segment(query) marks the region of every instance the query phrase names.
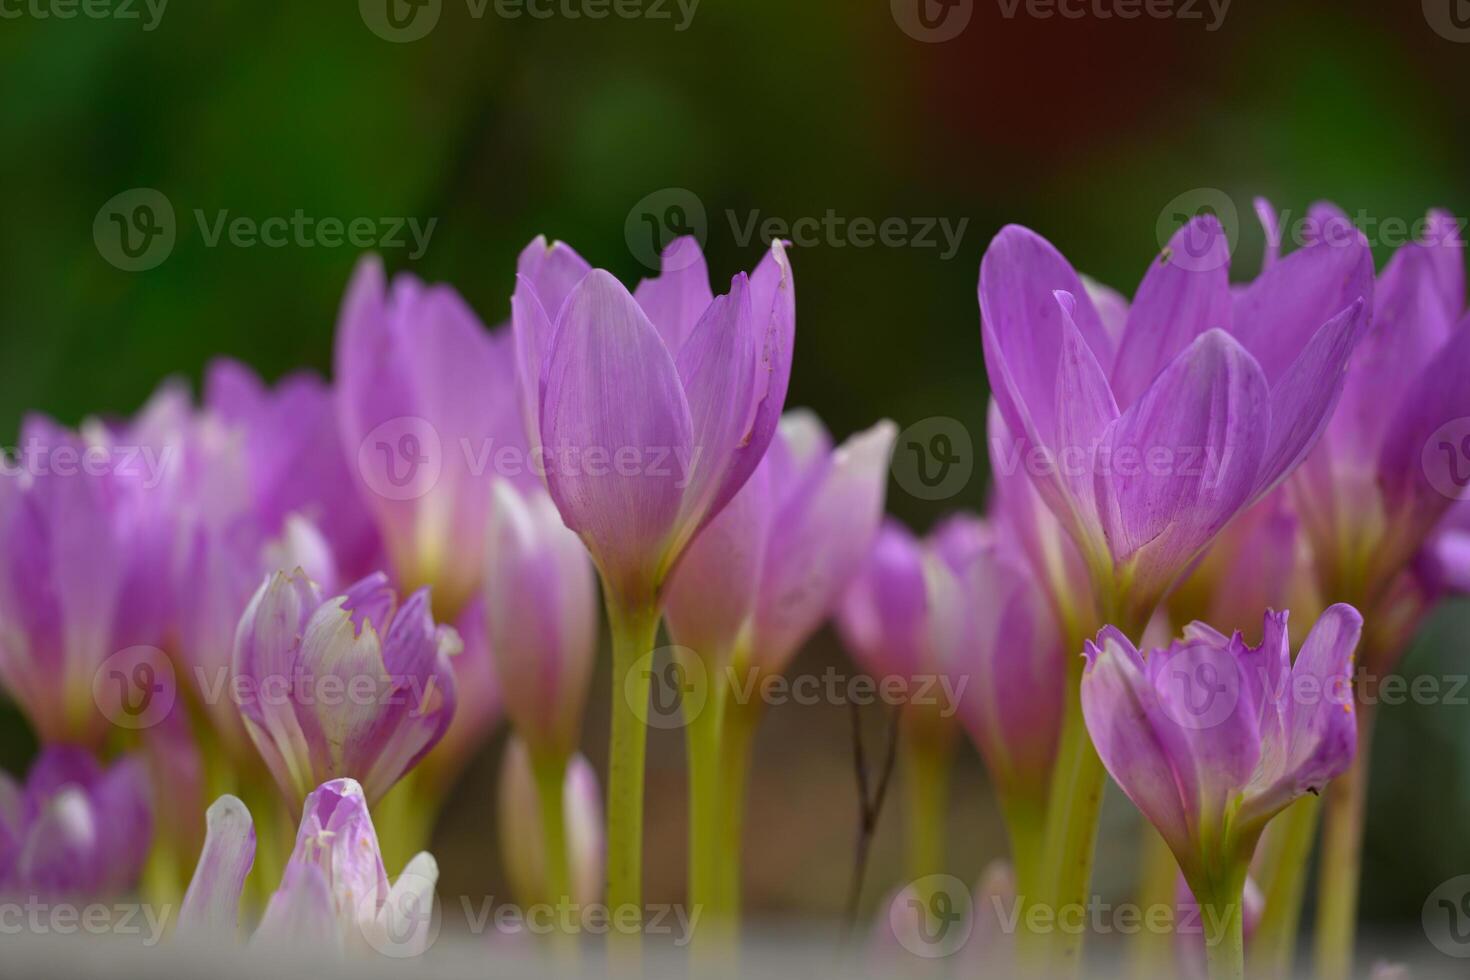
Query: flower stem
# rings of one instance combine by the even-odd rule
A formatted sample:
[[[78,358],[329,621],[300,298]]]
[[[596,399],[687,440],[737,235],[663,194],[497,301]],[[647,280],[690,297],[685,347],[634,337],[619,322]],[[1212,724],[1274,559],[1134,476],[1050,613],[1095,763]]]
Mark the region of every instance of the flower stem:
[[[1356,755],[1349,770],[1328,786],[1325,799],[1315,947],[1317,974],[1321,980],[1347,980],[1352,970],[1364,826],[1369,774],[1373,708],[1359,701],[1357,718],[1358,734]]]
[[[1179,867],[1174,855],[1152,824],[1145,820],[1141,827],[1141,873],[1136,896],[1138,905],[1146,921],[1150,921],[1156,908],[1167,908],[1172,912],[1168,922],[1175,922],[1173,915]],[[1131,964],[1135,976],[1164,976],[1173,972],[1175,934],[1171,929],[1140,929],[1131,942]]]
[[[1244,980],[1243,907],[1243,875],[1240,887],[1233,890],[1233,894],[1223,895],[1213,901],[1200,902],[1206,936],[1206,960],[1210,980]]]
[[[560,922],[559,909],[572,901],[569,852],[565,818],[565,780],[567,761],[564,756],[554,753],[532,752],[531,765],[536,787],[544,858],[544,878],[539,884],[543,891],[540,899],[559,912],[553,918]],[[558,956],[565,958],[575,956],[575,940],[570,933],[554,927],[550,938]]]
[[[639,666],[638,661],[654,649],[660,615],[654,602],[623,604],[606,588],[613,649],[610,752],[608,786],[607,864],[609,912],[622,922],[641,921],[641,870],[646,724],[651,672]],[[627,951],[640,949],[639,934],[627,937]]]
[[[1248,958],[1250,976],[1277,980],[1288,977],[1293,963],[1309,860],[1320,813],[1320,800],[1312,795],[1299,800],[1275,818],[1267,828],[1255,866],[1258,870],[1256,877],[1264,898],[1263,914],[1253,933]]]
[[[906,760],[905,786],[907,791],[907,850],[908,872],[912,881],[944,871],[947,809],[950,771],[953,754],[952,740],[922,724],[908,724],[904,739]]]
[[[732,932],[737,931],[741,912],[743,833],[748,785],[754,737],[761,715],[761,706],[758,700],[745,703],[727,698],[724,711],[720,761],[721,775],[721,800],[725,811],[721,826],[723,840],[720,849],[719,908],[730,920]]]
[[[728,919],[723,900],[721,852],[725,845],[725,808],[722,796],[721,747],[725,686],[715,664],[707,662],[703,674],[707,692],[699,711],[690,712],[685,718],[688,762],[689,818],[688,840],[689,852],[689,873],[688,892],[692,913],[698,913],[723,930]],[[685,710],[701,702],[685,700]]]
[[[533,753],[531,763],[537,791],[540,823],[545,864],[542,900],[555,904],[569,900],[571,887],[565,816],[564,788],[565,784],[566,758],[553,754]]]

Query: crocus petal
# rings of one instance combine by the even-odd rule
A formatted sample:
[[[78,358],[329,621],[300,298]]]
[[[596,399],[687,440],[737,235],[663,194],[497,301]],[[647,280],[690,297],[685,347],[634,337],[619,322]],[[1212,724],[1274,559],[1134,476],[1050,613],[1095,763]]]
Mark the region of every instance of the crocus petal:
[[[1268,269],[1280,258],[1283,239],[1278,215],[1270,201],[1263,197],[1256,197],[1253,201],[1253,207],[1265,235],[1265,247],[1263,251],[1262,272]]]
[[[1349,361],[1368,326],[1365,301],[1359,300],[1322,326],[1271,390],[1271,423],[1270,442],[1259,472],[1253,496],[1258,498],[1268,493],[1306,458],[1327,426],[1342,392]]]
[[[656,328],[670,351],[679,351],[713,300],[708,269],[697,238],[690,236],[673,239],[663,251],[660,276],[643,280],[634,291],[635,298]]]
[[[1098,469],[1096,486],[1105,534],[1116,562],[1130,566],[1133,586],[1140,595],[1158,597],[1187,567],[1196,555],[1250,498],[1269,434],[1270,414],[1266,382],[1253,358],[1224,331],[1211,330],[1197,339],[1169,365],[1137,403],[1112,425],[1105,445],[1106,463]]]
[[[212,804],[206,814],[206,836],[204,846],[179,912],[179,928],[186,933],[204,933],[233,936],[238,928],[240,898],[255,857],[256,837],[251,815],[242,800],[226,794]]]
[[[1371,254],[1363,237],[1354,230],[1352,236],[1332,245],[1325,242],[1296,250],[1268,268],[1235,299],[1232,334],[1256,358],[1268,382],[1275,386],[1322,326],[1361,298],[1372,299],[1374,270]]]
[[[1262,756],[1259,713],[1253,697],[1253,679],[1247,676],[1246,646],[1238,634],[1224,644],[1208,639],[1186,639],[1150,653],[1146,667],[1162,716],[1154,718],[1154,731],[1170,756],[1183,799],[1205,819],[1224,813],[1236,792],[1251,778]]]
[[[960,718],[984,757],[988,769],[1000,792],[1039,803],[1044,800],[1059,734],[1066,673],[1062,647],[1052,612],[1028,571],[993,542],[974,552],[956,568],[971,615],[971,632],[960,647],[952,673],[960,699]]]
[[[378,518],[398,579],[410,588],[433,582],[442,612],[451,619],[479,585],[480,557],[454,545],[464,536],[479,538],[488,517],[489,490],[482,470],[485,455],[509,443],[518,447],[523,441],[516,394],[514,353],[510,333],[490,334],[455,290],[401,276],[386,288],[379,264],[369,260],[359,271],[344,305],[335,355],[341,425],[364,500]]]
[[[693,445],[698,453],[690,471],[681,510],[681,522],[688,536],[714,516],[715,497],[720,493],[736,452],[746,437],[756,403],[757,359],[757,325],[747,278],[742,273],[733,280],[730,292],[711,302],[687,343],[679,352],[676,361],[691,416]]]
[[[548,244],[546,236],[538,236],[519,254],[516,273],[529,284],[549,318],[555,322],[563,305],[573,290],[591,270],[590,264],[568,245],[559,241]]]
[[[1161,713],[1142,656],[1122,634],[1110,627],[1087,645],[1088,664],[1082,681],[1081,700],[1085,723],[1101,760],[1119,786],[1177,853],[1188,853],[1191,839],[1190,820],[1181,796],[1172,758],[1153,725]]]
[[[1439,462],[1449,458],[1457,467],[1464,450],[1447,439],[1431,445],[1437,431],[1453,421],[1470,417],[1470,315],[1455,328],[1454,335],[1435,355],[1421,373],[1406,386],[1407,393],[1390,422],[1377,464],[1377,481],[1389,513],[1399,519],[1397,535],[1404,542],[1418,544],[1456,500],[1431,483],[1424,460],[1427,456]]]
[[[1112,375],[1112,391],[1120,406],[1130,406],[1159,374],[1195,337],[1214,327],[1229,330],[1231,322],[1231,296],[1228,277],[1230,256],[1227,238],[1215,215],[1200,215],[1181,227],[1146,273],[1132,304]],[[1196,254],[1196,242],[1207,242],[1204,253]]]
[[[416,957],[426,951],[433,938],[435,891],[439,873],[437,862],[429,853],[421,852],[413,857],[393,884],[387,897],[370,927],[369,943],[376,950],[400,958]]]
[[[1463,257],[1466,243],[1460,233],[1460,221],[1446,211],[1436,209],[1429,212],[1421,242],[1429,249],[1436,268],[1440,294],[1446,316],[1452,323],[1464,312],[1466,304],[1466,271]]]
[[[285,868],[280,886],[270,899],[260,923],[251,940],[251,945],[341,951],[343,931],[340,927],[326,875],[320,867],[310,864],[291,862]]]
[[[763,669],[778,673],[828,616],[871,548],[882,516],[889,462],[898,429],[886,420],[844,442],[812,478],[804,480],[796,465],[785,470],[791,484],[775,492],[784,503],[771,524],[771,538],[761,575],[750,649],[752,657]],[[784,421],[780,445],[795,458],[805,424],[798,421],[789,439]]]
[[[14,878],[23,888],[44,896],[92,895],[100,891],[102,882],[97,865],[100,853],[102,814],[97,812],[81,787],[69,785],[53,796],[40,808],[15,861]]]
[[[1080,540],[1096,541],[1099,531],[1099,519],[1093,489],[1098,450],[1110,425],[1119,417],[1119,409],[1102,368],[1074,322],[1075,298],[1065,293],[1057,293],[1057,299],[1063,310],[1063,332],[1056,387],[1056,440],[1053,446],[1057,453],[1057,467],[1065,492],[1058,505],[1071,507],[1070,519]]]
[[[1099,364],[1106,370],[1113,364],[1111,342],[1076,272],[1049,242],[1027,229],[1014,225],[1003,228],[990,245],[982,261],[979,290],[986,364],[995,398],[1012,432],[1035,440],[1043,447],[1054,446],[1057,368],[1064,334],[1062,310],[1053,296],[1056,291],[1068,292],[1077,300],[1071,316]]]
[[[762,465],[723,511],[696,536],[671,575],[665,591],[664,610],[671,637],[679,645],[693,650],[709,664],[724,664],[730,657],[741,632],[755,609],[773,514],[768,467]]]
[[[928,618],[929,608],[924,557],[919,543],[905,527],[891,519],[884,522],[866,562],[839,605],[837,624],[845,643],[862,667],[877,677],[911,677],[922,669],[930,626]]]
[[[1329,781],[1348,769],[1356,750],[1357,729],[1352,682],[1354,654],[1362,631],[1363,619],[1353,607],[1339,603],[1325,611],[1311,630],[1292,667],[1290,689],[1284,692],[1282,735],[1276,737],[1269,731],[1263,766],[1247,788],[1242,820],[1263,822],[1306,792],[1319,793]]]
[[[689,462],[693,447],[693,423],[675,365],[657,332],[625,288],[606,272],[594,271],[577,286],[565,304],[550,353],[542,418],[542,441],[556,461],[548,466],[547,485],[566,524],[583,537],[610,586],[627,600],[649,595],[657,588],[679,512],[685,475],[678,470]],[[659,455],[664,466],[640,465],[636,474],[626,476],[615,464],[619,450],[639,452],[641,464]],[[562,466],[562,454],[576,454]]]

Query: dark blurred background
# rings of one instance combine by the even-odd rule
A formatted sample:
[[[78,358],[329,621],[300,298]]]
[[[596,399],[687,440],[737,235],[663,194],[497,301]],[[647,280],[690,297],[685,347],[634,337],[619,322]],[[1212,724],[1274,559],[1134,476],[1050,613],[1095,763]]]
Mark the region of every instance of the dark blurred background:
[[[382,243],[387,263],[456,285],[490,325],[508,317],[515,254],[537,233],[563,239],[630,282],[649,273],[646,216],[702,230],[717,283],[758,260],[762,242],[744,237],[751,219],[897,219],[907,238],[939,220],[964,231],[957,244],[862,245],[849,227],[795,251],[800,325],[790,403],[814,407],[840,436],[888,415],[906,425],[936,416],[960,420],[981,450],[986,395],[974,287],[980,254],[1001,224],[1019,221],[1046,234],[1083,270],[1130,293],[1159,244],[1158,223],[1200,188],[1219,190],[1238,210],[1237,276],[1256,270],[1264,241],[1250,210],[1257,193],[1296,216],[1321,197],[1374,221],[1412,221],[1434,204],[1470,215],[1468,44],[1417,3],[1236,0],[1222,18],[1201,2],[1197,19],[1037,18],[998,0],[973,0],[966,29],[946,43],[921,41],[912,0],[702,0],[689,18],[670,0],[666,19],[509,18],[472,0],[445,0],[427,37],[392,42],[380,0],[312,5],[230,0],[129,9],[139,19],[36,17],[34,0],[8,0],[0,24],[0,367],[0,438],[13,439],[21,413],[39,409],[72,424],[89,412],[133,412],[165,375],[196,379],[211,356],[228,353],[272,378],[301,365],[327,370],[338,299],[360,249],[349,246],[210,243],[218,219],[288,217],[436,221],[426,249]],[[833,915],[845,898],[857,812],[846,707],[775,709],[757,744],[746,895],[754,916]],[[1380,726],[1363,895],[1365,919],[1382,928],[1409,928],[1436,884],[1470,867],[1470,704],[1385,708]],[[490,834],[497,741],[472,770],[438,832],[445,893],[505,892]],[[654,733],[650,765],[648,899],[675,900],[683,892],[683,753],[677,733]],[[162,194],[174,211],[175,241],[133,272],[93,225],[111,198],[140,187]],[[955,775],[952,871],[970,881],[1005,845],[978,761],[967,750]],[[1408,675],[1466,671],[1466,609],[1442,611],[1403,667]],[[983,457],[969,482],[945,500],[922,500],[891,484],[891,509],[922,530],[951,508],[982,506],[986,483]],[[1135,828],[1127,806],[1114,805],[1103,825],[1102,890],[1126,890]],[[886,812],[867,891],[869,905],[900,881],[899,811]],[[0,764],[22,770],[32,745],[15,713],[0,707]],[[604,765],[606,675],[595,687],[586,750]],[[834,638],[822,633],[794,669],[847,668]]]

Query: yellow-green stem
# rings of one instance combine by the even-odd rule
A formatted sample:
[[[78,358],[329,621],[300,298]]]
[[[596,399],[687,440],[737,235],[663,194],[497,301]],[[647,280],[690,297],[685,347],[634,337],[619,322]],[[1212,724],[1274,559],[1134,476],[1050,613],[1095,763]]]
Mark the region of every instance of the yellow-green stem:
[[[1063,724],[1048,803],[1042,902],[1047,905],[1054,921],[1086,909],[1094,854],[1097,823],[1106,782],[1106,773],[1089,737],[1081,709],[1082,647],[1093,630],[1080,624],[1067,623],[1066,645],[1069,667]],[[1084,937],[1080,931],[1058,929],[1049,945],[1045,968],[1056,977],[1076,976],[1080,970]],[[1124,617],[1116,613],[1117,603],[1107,602],[1099,619],[1116,627],[1136,643],[1148,616]]]
[[[1356,754],[1350,770],[1328,785],[1324,807],[1323,838],[1318,886],[1318,910],[1316,926],[1316,967],[1319,980],[1347,980],[1352,972],[1361,866],[1361,850],[1366,812],[1373,716],[1373,707],[1358,703],[1358,737]]]
[[[1177,861],[1163,839],[1149,822],[1143,821],[1141,828],[1140,855],[1140,877],[1136,898],[1146,922],[1153,921],[1154,909],[1168,908],[1171,912],[1168,921],[1172,922],[1179,870]],[[1138,931],[1131,941],[1130,962],[1132,975],[1141,978],[1168,975],[1174,967],[1174,931],[1146,928]]]
[[[704,699],[685,700],[689,799],[688,860],[690,913],[699,913],[703,920],[722,929],[728,920],[722,897],[721,876],[721,851],[725,845],[724,821],[725,805],[721,797],[721,740],[726,687],[715,663],[707,663],[701,675],[707,691]]]
[[[1294,958],[1309,860],[1320,813],[1320,799],[1313,795],[1299,800],[1274,819],[1268,827],[1255,863],[1255,878],[1264,898],[1264,907],[1261,919],[1253,931],[1251,945],[1247,952],[1249,975],[1267,980],[1283,980],[1289,975]]]
[[[741,912],[743,835],[746,812],[746,798],[755,732],[762,714],[760,701],[753,700],[749,702],[727,699],[724,715],[721,748],[721,792],[725,814],[722,822],[723,844],[720,850],[721,869],[719,873],[720,907],[729,918],[732,932],[737,932]]]
[[[949,775],[952,761],[952,741],[940,734],[926,730],[917,725],[910,725],[905,740],[907,769],[905,781],[908,805],[907,838],[908,874],[912,880],[944,872]]]
[[[1210,980],[1244,980],[1243,909],[1243,889],[1238,889],[1231,895],[1223,895],[1215,900],[1202,902],[1201,908],[1206,934],[1206,960]]]
[[[611,723],[608,796],[607,853],[608,902],[611,912],[620,922],[641,921],[641,871],[646,723],[651,676],[649,665],[638,662],[654,649],[660,614],[653,601],[626,606],[609,590],[605,590],[613,644]],[[629,958],[640,945],[641,929],[619,944]]]
[[[555,910],[554,921],[562,922],[560,910],[572,901],[568,843],[566,830],[564,790],[567,762],[566,757],[556,753],[532,752],[531,763],[537,794],[544,863],[544,880],[539,883],[544,892],[541,898]],[[571,933],[554,927],[551,937],[558,958],[574,955],[575,941]]]
[[[439,802],[416,772],[409,772],[371,810],[385,866],[390,876],[395,875],[417,854],[430,849]]]

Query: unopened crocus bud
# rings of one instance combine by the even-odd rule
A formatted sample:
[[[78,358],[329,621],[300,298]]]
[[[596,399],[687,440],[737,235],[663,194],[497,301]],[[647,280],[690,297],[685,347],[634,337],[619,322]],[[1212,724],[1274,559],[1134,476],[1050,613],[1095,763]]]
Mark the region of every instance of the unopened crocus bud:
[[[478,543],[483,541],[489,515],[491,468],[505,466],[528,482],[536,480],[525,446],[515,389],[512,339],[509,332],[488,333],[474,313],[451,287],[425,284],[405,273],[388,283],[381,262],[371,255],[360,262],[343,303],[335,349],[338,416],[353,478],[379,526],[397,583],[407,590],[432,585],[437,614],[451,622],[478,590],[483,565]]]
[[[499,813],[502,854],[515,896],[524,904],[546,900],[550,887],[547,877],[541,803],[527,745],[514,736],[507,743],[500,774]],[[588,760],[578,753],[569,759],[564,778],[563,807],[571,902],[581,905],[599,902],[603,890],[604,844],[601,799],[597,776]]]
[[[339,952],[376,951],[398,959],[422,954],[434,938],[433,904],[439,869],[432,856],[424,852],[414,857],[390,886],[362,787],[352,778],[326,781],[307,797],[294,849],[251,942],[258,944],[307,946]],[[225,795],[209,809],[206,842],[180,912],[180,932],[185,935],[224,935],[232,933],[238,923],[240,898],[254,859],[255,837],[251,815],[240,800]]]
[[[1174,644],[1142,654],[1117,630],[1108,626],[1086,648],[1088,664],[1082,686],[1082,705],[1088,731],[1106,769],[1168,844],[1194,893],[1209,902],[1238,901],[1248,864],[1266,822],[1306,792],[1318,793],[1350,765],[1357,745],[1351,665],[1364,622],[1354,608],[1337,604],[1325,610],[1292,662],[1285,612],[1266,614],[1261,645],[1249,646],[1238,632],[1230,638],[1201,623],[1192,624]]]
[[[0,896],[82,900],[109,899],[135,887],[153,840],[147,771],[138,759],[124,758],[105,770],[89,753],[76,747],[56,746],[44,749],[31,768],[23,786],[0,772]]]
[[[1024,819],[1032,820],[1044,805],[1061,727],[1066,669],[1062,640],[1051,608],[1028,563],[1005,544],[1005,539],[980,519],[961,516],[953,518],[936,533],[937,548],[958,585],[957,602],[948,617],[957,634],[950,639],[949,675],[960,699],[960,719],[982,755],[996,788],[1007,805],[1029,808]]]
[[[549,496],[540,487],[521,492],[505,480],[494,485],[494,508],[487,543],[483,591],[489,646],[498,668],[506,709],[519,735],[536,750],[566,757],[576,750],[597,641],[598,610],[595,574],[581,540],[565,526]]]
[[[678,239],[665,251],[662,275],[639,286],[635,296],[606,271],[591,269],[564,246],[549,248],[538,238],[522,255],[513,307],[520,391],[546,463],[546,483],[566,525],[581,536],[619,605],[649,606],[695,534],[718,515],[749,479],[773,438],[787,392],[795,325],[794,287],[783,243],[777,241],[752,275],[736,275],[727,294],[712,298],[703,257],[693,239]]]
[[[454,711],[455,691],[450,658],[461,646],[455,630],[435,623],[426,589],[418,591],[400,605],[382,573],[366,577],[341,594],[324,600],[318,587],[299,571],[270,575],[256,593],[240,621],[235,641],[233,667],[247,731],[287,798],[298,807],[317,784],[348,776],[361,782],[369,802],[374,804],[442,738]]]

